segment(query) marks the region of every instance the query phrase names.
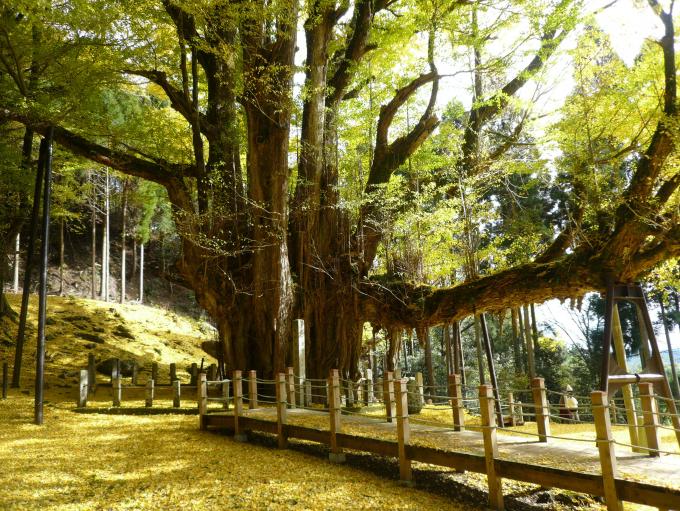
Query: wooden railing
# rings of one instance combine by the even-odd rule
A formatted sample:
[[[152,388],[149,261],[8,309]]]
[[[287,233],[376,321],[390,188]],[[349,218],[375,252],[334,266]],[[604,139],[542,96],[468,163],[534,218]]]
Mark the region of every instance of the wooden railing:
[[[534,403],[521,405],[510,394],[505,402],[509,415],[503,417],[503,424],[499,424],[493,388],[488,385],[479,385],[476,400],[482,423],[473,427],[481,432],[484,455],[458,452],[411,444],[411,421],[424,422],[415,416],[409,416],[408,401],[413,395],[423,397],[420,389],[409,391],[409,380],[387,374],[383,383],[383,399],[386,409],[383,420],[396,422],[396,442],[342,433],[342,413],[354,413],[340,408],[343,391],[353,394],[356,382],[341,380],[337,370],[332,370],[327,380],[307,380],[296,383],[290,370],[271,380],[258,379],[254,371],[248,373],[248,400],[256,407],[260,396],[276,408],[276,422],[251,417],[243,408],[244,379],[240,371],[233,371],[233,414],[210,413],[208,388],[222,382],[207,380],[205,373],[199,376],[199,408],[201,428],[220,427],[231,429],[239,440],[244,441],[248,430],[268,432],[277,435],[279,447],[284,448],[291,437],[323,443],[330,447],[330,460],[337,462],[344,461],[343,449],[360,450],[397,458],[399,462],[400,480],[407,484],[412,482],[411,463],[416,461],[487,474],[489,505],[495,509],[503,509],[502,479],[506,478],[604,497],[608,510],[621,510],[623,501],[655,506],[661,509],[680,509],[680,490],[618,478],[615,451],[616,441],[612,432],[609,400],[605,393],[597,391],[591,393],[590,400],[601,470],[601,474],[589,474],[551,467],[534,465],[498,458],[498,430],[534,436],[538,441],[548,443],[551,439],[578,440],[550,435],[551,414],[543,379],[533,379],[530,392]],[[646,452],[652,457],[660,454],[658,439],[658,411],[652,389],[641,386],[647,442]],[[430,395],[441,403],[446,399],[452,411],[451,430],[458,431],[465,429],[464,401],[459,376],[451,375],[448,396]],[[288,423],[289,410],[296,407],[328,412],[329,430],[323,430]],[[508,428],[524,420],[521,407],[530,406],[536,419],[536,432]],[[258,383],[275,388],[275,397],[258,395]]]

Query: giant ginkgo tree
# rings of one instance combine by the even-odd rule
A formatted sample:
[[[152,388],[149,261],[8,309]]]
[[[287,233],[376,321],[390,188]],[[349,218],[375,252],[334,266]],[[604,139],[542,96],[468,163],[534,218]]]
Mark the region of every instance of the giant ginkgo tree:
[[[389,182],[439,126],[437,95],[458,75],[472,77],[471,105],[457,121],[459,137],[451,142],[458,177],[473,177],[501,161],[527,128],[526,115],[505,116],[515,122],[495,122],[510,111],[523,112],[519,93],[550,67],[564,39],[577,28],[585,6],[577,0],[552,0],[488,2],[481,0],[242,0],[48,1],[17,1],[3,8],[0,44],[0,80],[4,93],[0,105],[1,122],[22,124],[41,134],[53,125],[56,144],[90,160],[165,186],[183,242],[178,272],[219,326],[225,368],[255,368],[268,376],[288,363],[291,320],[297,316],[306,319],[308,374],[324,377],[331,366],[353,373],[360,354],[364,321],[386,328],[423,328],[487,310],[494,310],[602,289],[608,280],[632,280],[664,260],[680,255],[677,206],[680,175],[674,164],[677,109],[673,16],[654,0],[648,2],[665,27],[647,85],[658,92],[655,107],[639,121],[647,126],[635,140],[619,140],[607,164],[627,162],[631,170],[610,208],[613,214],[593,220],[582,192],[582,173],[566,171],[565,192],[570,198],[562,212],[562,230],[530,260],[498,272],[490,268],[444,289],[376,274],[378,253],[385,234],[385,207]],[[365,169],[350,185],[361,190],[359,201],[349,202],[343,194],[351,179],[342,171],[358,152],[341,127],[352,126],[357,101],[369,101],[370,130],[358,163]],[[461,180],[448,182],[444,174],[437,177],[442,202],[458,197]],[[415,101],[420,111],[403,126],[404,107]],[[596,158],[584,162],[585,167],[601,165]]]

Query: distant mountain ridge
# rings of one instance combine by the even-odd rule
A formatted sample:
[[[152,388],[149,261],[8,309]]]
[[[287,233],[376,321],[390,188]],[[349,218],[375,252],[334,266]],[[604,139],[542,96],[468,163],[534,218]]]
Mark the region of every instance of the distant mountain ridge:
[[[639,355],[634,355],[627,358],[627,362],[629,370],[633,372],[638,372],[641,368],[640,358]],[[664,366],[667,371],[670,371],[670,359],[669,352],[666,348],[666,350],[661,350],[660,352]],[[675,348],[672,350],[676,368],[676,370],[680,370],[680,348]]]

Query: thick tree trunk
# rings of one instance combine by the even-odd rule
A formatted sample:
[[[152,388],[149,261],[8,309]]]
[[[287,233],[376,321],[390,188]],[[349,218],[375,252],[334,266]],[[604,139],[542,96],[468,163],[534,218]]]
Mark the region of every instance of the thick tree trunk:
[[[101,299],[104,301],[108,301],[109,297],[109,267],[110,245],[109,237],[110,235],[110,194],[109,171],[107,168],[105,180],[105,187],[104,228],[102,240],[102,262],[101,269],[102,273],[101,280]]]
[[[139,275],[139,303],[142,304],[144,300],[144,243],[140,243],[140,252]]]
[[[97,258],[96,247],[96,236],[97,228],[96,230],[97,214],[95,200],[96,194],[93,193],[90,204],[91,208],[91,299],[96,299],[96,284],[97,279],[96,262]]]
[[[528,372],[530,379],[536,378],[535,360],[534,356],[535,352],[533,342],[530,316],[529,315],[529,308],[527,304],[523,308],[524,335],[526,346],[527,361],[528,365]]]
[[[14,273],[13,291],[16,295],[19,290],[19,284],[20,252],[20,233],[17,233],[16,237],[14,257],[14,263],[13,267]]]
[[[59,242],[59,289],[58,293],[60,297],[64,295],[64,265],[65,239],[65,222],[62,216],[59,223],[59,235],[60,233]]]
[[[127,200],[128,194],[127,179],[123,186],[122,222],[121,241],[121,287],[120,302],[122,305],[126,300],[126,241],[127,217]]]
[[[511,318],[512,340],[513,355],[514,367],[515,374],[518,375],[523,372],[522,363],[520,344],[518,332],[518,313],[517,308],[513,307],[511,310]]]

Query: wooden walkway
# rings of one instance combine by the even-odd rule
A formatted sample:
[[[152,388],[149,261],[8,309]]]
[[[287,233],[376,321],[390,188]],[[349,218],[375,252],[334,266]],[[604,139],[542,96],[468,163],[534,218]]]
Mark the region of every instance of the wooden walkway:
[[[586,442],[551,438],[547,443],[538,442],[534,437],[498,431],[498,456],[493,461],[497,476],[504,478],[600,496],[604,496],[604,487],[598,450],[593,442]],[[278,434],[286,439],[295,438],[331,445],[333,440],[340,449],[357,450],[399,458],[396,422],[388,422],[356,414],[342,416],[340,429],[333,439],[328,412],[305,409],[287,409],[286,424],[279,424],[276,407],[264,407],[243,411],[238,417],[238,433],[257,431]],[[617,493],[621,500],[653,506],[663,510],[680,509],[680,455],[664,455],[655,458],[618,449],[616,453],[618,465],[618,476],[615,481]],[[410,429],[411,434],[410,443],[405,446],[405,455],[409,460],[480,473],[487,473],[482,433],[478,431],[455,431],[443,427],[419,424],[416,416],[411,416]],[[218,428],[235,432],[235,418],[232,412],[209,410],[201,419],[202,428]]]

